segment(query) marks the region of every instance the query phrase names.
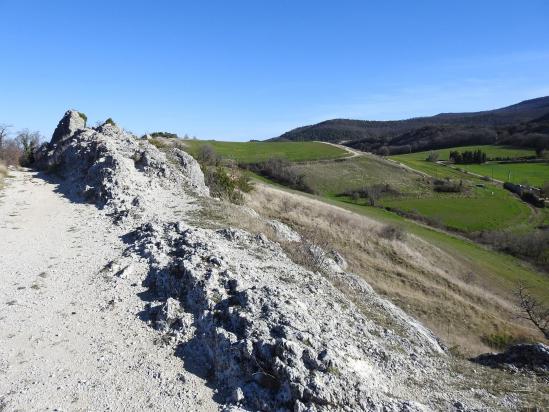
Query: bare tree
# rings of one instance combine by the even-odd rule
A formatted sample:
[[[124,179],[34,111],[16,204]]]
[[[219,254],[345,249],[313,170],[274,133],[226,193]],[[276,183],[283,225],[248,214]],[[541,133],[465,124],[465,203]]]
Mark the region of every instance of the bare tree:
[[[34,162],[34,154],[39,144],[41,137],[40,133],[36,131],[31,133],[28,129],[24,129],[19,131],[15,140],[22,150],[22,155],[21,162],[24,166],[30,164]]]
[[[13,126],[6,124],[0,124],[0,150],[1,152],[3,148],[6,140],[9,134],[9,129]]]
[[[367,187],[367,191],[368,199],[370,206],[375,206],[377,202],[381,196],[382,192],[382,187],[379,185],[373,185],[369,187]]]
[[[521,282],[518,287],[517,296],[519,300],[519,304],[521,311],[520,317],[529,321],[544,335],[545,339],[549,339],[549,307],[546,307],[528,292],[528,288],[524,286]]]
[[[220,157],[212,146],[207,144],[205,144],[200,146],[197,153],[196,158],[199,162],[203,164],[217,166],[220,162]]]

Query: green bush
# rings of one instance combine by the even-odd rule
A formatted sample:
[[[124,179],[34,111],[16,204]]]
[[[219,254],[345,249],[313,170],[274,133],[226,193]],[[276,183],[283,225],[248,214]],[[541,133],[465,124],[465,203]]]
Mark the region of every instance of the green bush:
[[[165,132],[152,132],[154,133],[150,133],[150,136],[154,138],[158,137],[162,137],[171,139],[175,139],[178,138],[178,135],[173,133]]]
[[[212,146],[208,144],[204,144],[199,147],[196,155],[196,159],[201,165],[214,166],[218,166],[221,162],[221,158]]]
[[[515,336],[509,333],[503,332],[499,332],[482,336],[481,340],[487,345],[494,349],[502,351],[508,348],[509,346],[520,343],[528,343],[532,339],[520,336]]]
[[[105,124],[109,124],[113,126],[116,126],[116,124],[113,120],[112,118],[108,118],[105,122]]]
[[[228,174],[226,169],[220,165],[216,167],[205,167],[204,173],[206,185],[210,188],[210,192],[212,196],[228,200],[233,203],[239,204],[243,204],[243,197],[241,191],[243,184],[241,180],[242,176],[238,179],[234,179]],[[249,183],[245,183],[249,188]]]
[[[316,191],[306,180],[304,175],[295,169],[292,165],[286,158],[278,157],[272,157],[265,161],[243,165],[242,166],[247,168],[250,170],[291,188],[314,194]]]
[[[149,139],[149,143],[150,143],[159,149],[162,149],[167,147],[167,145],[161,141],[157,139]]]
[[[85,125],[87,124],[87,120],[88,120],[87,116],[83,113],[82,112],[78,112],[78,114],[84,121]]]

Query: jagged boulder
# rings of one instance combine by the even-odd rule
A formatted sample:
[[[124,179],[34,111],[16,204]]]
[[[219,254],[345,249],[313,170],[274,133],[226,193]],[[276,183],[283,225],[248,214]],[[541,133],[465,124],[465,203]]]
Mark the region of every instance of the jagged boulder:
[[[207,196],[209,191],[204,181],[204,177],[196,160],[189,155],[179,151],[168,156],[178,158],[177,162],[168,161],[167,155],[151,144],[135,137],[113,123],[106,122],[95,128],[87,128],[79,112],[68,110],[54,132],[51,142],[41,147],[37,154],[36,168],[54,171],[66,177],[65,182],[66,189],[105,210],[119,221],[129,216],[138,217],[145,211],[155,213],[154,209],[160,205],[163,199],[169,202],[172,195],[184,197],[182,191],[189,189],[198,195]]]
[[[54,132],[50,144],[56,144],[74,135],[77,131],[86,127],[86,119],[84,115],[77,111],[73,110],[68,110],[58,124]]]
[[[204,175],[198,163],[192,156],[185,152],[177,148],[172,149],[172,154],[175,158],[181,167],[184,172],[184,174],[188,179],[189,184],[197,191],[204,195],[208,195],[205,185],[204,180]]]
[[[549,346],[542,343],[534,344],[519,344],[510,346],[505,352],[499,353],[490,353],[482,354],[472,359],[472,361],[489,367],[516,370],[528,370],[536,372],[549,373]]]

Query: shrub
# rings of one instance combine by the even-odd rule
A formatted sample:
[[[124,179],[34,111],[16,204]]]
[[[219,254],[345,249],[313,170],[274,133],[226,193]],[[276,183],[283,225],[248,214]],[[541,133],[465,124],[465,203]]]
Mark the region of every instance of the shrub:
[[[481,341],[492,348],[497,350],[502,351],[506,350],[509,346],[520,343],[527,343],[531,341],[531,339],[525,337],[519,336],[515,336],[509,333],[503,332],[488,334],[481,337]]]
[[[439,153],[437,152],[430,152],[426,160],[430,162],[437,162],[439,158]]]
[[[4,141],[2,147],[0,151],[0,159],[7,165],[20,165],[20,160],[23,156],[23,152],[21,148],[14,139],[9,139]]]
[[[105,122],[105,124],[109,124],[113,126],[116,126],[116,124],[113,120],[112,118],[108,118]]]
[[[280,183],[295,189],[310,193],[315,193],[316,191],[313,187],[306,182],[304,175],[296,170],[287,159],[279,157],[273,157],[265,161],[251,164],[241,165],[243,166],[259,174],[260,174]]]
[[[477,237],[480,242],[494,246],[497,249],[515,256],[529,259],[544,267],[549,267],[549,231],[539,229],[525,234],[521,234],[503,231],[481,232]]]
[[[380,229],[379,234],[382,238],[389,240],[394,240],[405,241],[407,235],[403,227],[396,225],[390,224],[386,224]]]
[[[236,179],[230,176],[225,168],[221,166],[213,167],[209,166],[204,168],[205,183],[210,189],[212,196],[221,198],[237,204],[243,204],[243,199],[242,192],[250,191],[252,188],[247,179],[243,176],[238,176]]]
[[[84,113],[80,112],[78,112],[78,115],[84,120],[85,126],[86,124],[88,119],[87,117]]]
[[[149,139],[149,143],[150,143],[159,149],[163,149],[167,147],[167,145],[161,141],[157,139]]]
[[[196,155],[196,159],[201,165],[218,166],[221,162],[221,158],[212,146],[208,144],[204,144],[199,147]]]
[[[391,195],[395,196],[401,194],[388,184],[376,184],[371,186],[366,186],[362,188],[358,189],[353,189],[347,190],[339,194],[339,196],[349,196],[353,201],[357,201],[361,198],[368,199],[371,206],[375,206],[376,202],[382,197],[387,195]]]
[[[521,199],[526,202],[531,204],[536,207],[540,208],[544,208],[545,206],[545,202],[536,195],[530,191],[524,191],[521,196]]]
[[[461,179],[458,184],[458,182],[453,182],[450,180],[438,180],[438,179],[433,181],[434,188],[433,186],[434,191],[438,192],[449,193],[458,193],[463,191],[464,189],[463,181]]]
[[[18,134],[15,140],[21,151],[21,154],[19,159],[19,163],[24,166],[30,165],[35,162],[34,155],[38,147],[40,140],[40,136],[39,132],[31,132],[27,129],[22,129]]]
[[[173,139],[178,138],[178,135],[173,133],[163,132],[152,132],[154,133],[150,133],[150,136],[154,138],[160,137]]]

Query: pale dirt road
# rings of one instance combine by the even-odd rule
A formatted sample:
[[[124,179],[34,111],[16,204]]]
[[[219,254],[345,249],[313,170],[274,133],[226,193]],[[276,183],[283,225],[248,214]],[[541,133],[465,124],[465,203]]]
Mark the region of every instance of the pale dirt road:
[[[94,206],[71,202],[55,191],[56,186],[37,177],[34,173],[17,171],[7,181],[7,185],[0,195],[0,411],[32,411],[57,410],[61,411],[184,410],[218,410],[218,405],[212,401],[212,392],[201,379],[185,371],[180,360],[169,347],[159,343],[160,335],[138,317],[146,303],[137,295],[146,289],[140,285],[147,268],[136,262],[133,272],[122,278],[102,269],[110,262],[119,258],[125,247],[116,228]]]

